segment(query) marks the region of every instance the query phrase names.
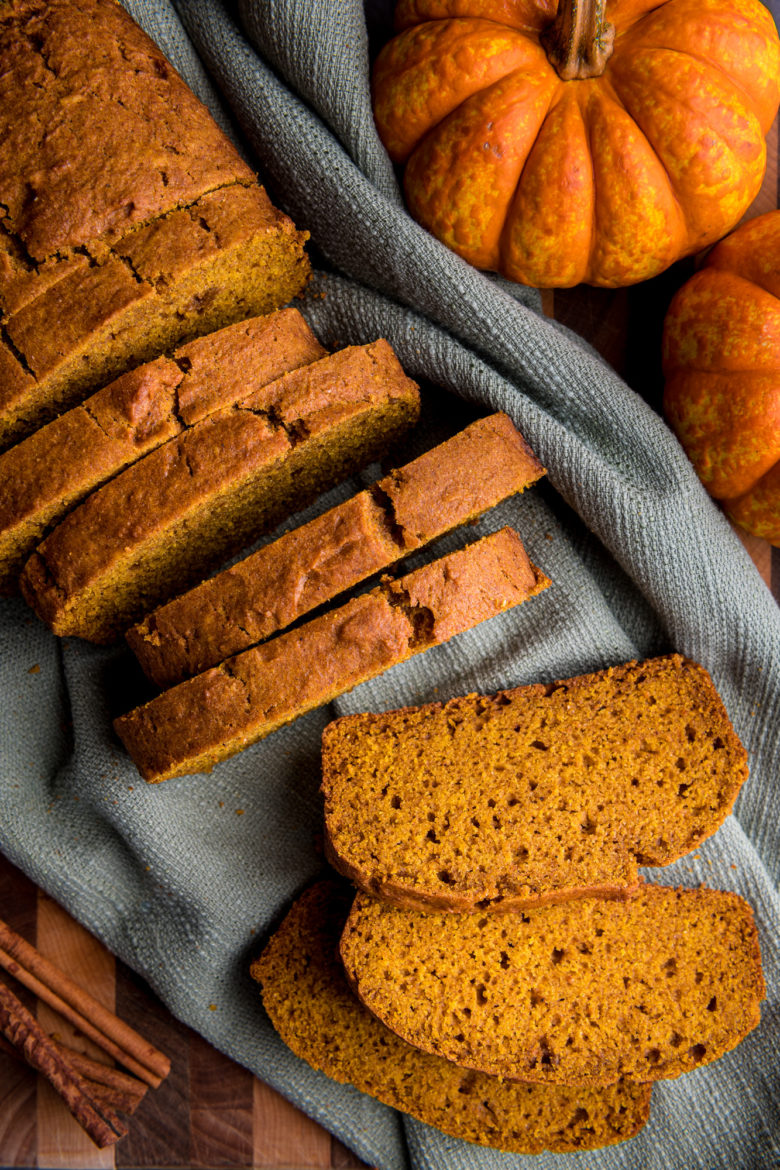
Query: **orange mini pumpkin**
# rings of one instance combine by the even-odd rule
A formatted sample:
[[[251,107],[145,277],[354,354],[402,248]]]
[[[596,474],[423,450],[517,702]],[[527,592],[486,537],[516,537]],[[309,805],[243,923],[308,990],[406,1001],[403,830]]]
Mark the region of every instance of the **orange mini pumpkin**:
[[[374,113],[380,135],[393,161],[405,164],[404,186],[410,213],[443,242],[478,268],[497,270],[513,280],[542,287],[568,287],[583,282],[615,288],[652,277],[679,258],[719,239],[734,226],[757,193],[765,170],[765,138],[780,101],[780,44],[770,12],[755,0],[613,0],[605,20],[602,0],[563,0],[556,16],[556,0],[401,0],[395,12],[400,33],[379,54],[374,73]]]
[[[728,515],[748,531],[780,546],[780,210],[746,222],[712,251],[705,265],[675,295],[664,322],[663,355],[665,381],[664,411],[708,492],[721,501]]]

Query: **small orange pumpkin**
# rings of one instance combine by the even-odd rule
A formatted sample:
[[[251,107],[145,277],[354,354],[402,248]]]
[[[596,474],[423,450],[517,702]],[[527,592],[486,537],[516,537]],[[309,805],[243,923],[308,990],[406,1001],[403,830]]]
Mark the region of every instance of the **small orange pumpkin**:
[[[542,287],[568,287],[583,282],[615,288],[652,277],[679,258],[722,238],[737,222],[760,188],[765,167],[765,138],[780,101],[780,42],[769,10],[754,0],[613,0],[606,21],[603,0],[562,0],[557,16],[555,0],[399,0],[395,19],[401,31],[379,54],[374,73],[374,113],[379,133],[393,161],[405,164],[404,189],[411,214],[443,242],[478,268],[497,270],[513,280]]]
[[[670,306],[663,326],[664,412],[708,492],[723,503],[726,513],[746,530],[780,546],[780,211],[774,211],[745,223],[713,249],[705,265],[678,291]]]

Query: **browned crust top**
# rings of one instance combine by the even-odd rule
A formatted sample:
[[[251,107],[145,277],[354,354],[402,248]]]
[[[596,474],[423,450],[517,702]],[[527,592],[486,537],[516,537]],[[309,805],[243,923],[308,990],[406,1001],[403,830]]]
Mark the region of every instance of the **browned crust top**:
[[[34,262],[98,239],[116,239],[130,228],[228,183],[252,181],[252,173],[208,113],[155,45],[118,4],[102,0],[12,0],[0,10],[0,199],[5,227]]]

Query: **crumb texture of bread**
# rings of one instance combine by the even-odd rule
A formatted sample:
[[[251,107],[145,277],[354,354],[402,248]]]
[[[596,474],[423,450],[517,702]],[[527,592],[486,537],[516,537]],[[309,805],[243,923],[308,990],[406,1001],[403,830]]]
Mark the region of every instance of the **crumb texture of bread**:
[[[348,911],[349,896],[332,881],[322,881],[300,896],[251,968],[252,977],[260,983],[263,1003],[279,1035],[295,1054],[339,1083],[351,1083],[354,1087],[452,1136],[481,1145],[518,1153],[563,1152],[596,1149],[632,1138],[647,1121],[652,1086],[625,1081],[599,1089],[522,1084],[463,1070],[449,1062],[418,1050],[396,1036],[360,1004],[348,986],[338,956],[338,939]]]
[[[627,1078],[641,1082],[676,1077],[729,1052],[758,1024],[765,987],[752,908],[736,894],[710,889],[675,889],[647,884],[628,900],[581,899],[495,915],[425,913],[391,906],[359,892],[342,935],[340,951],[349,982],[365,1005],[405,1041],[461,1066],[510,1079],[548,1084],[605,1085]]]
[[[44,6],[33,0],[7,0],[0,24],[0,448],[10,444],[134,365],[150,360],[175,344],[241,319],[280,307],[301,290],[310,269],[303,248],[306,237],[275,207],[228,139],[157,48],[119,5],[108,0],[52,0]]]
[[[490,696],[471,695],[441,703],[376,714],[359,714],[334,721],[323,734],[323,788],[328,855],[334,866],[364,889],[403,905],[444,910],[498,909],[592,893],[621,897],[637,886],[639,865],[662,866],[680,858],[716,831],[730,811],[747,773],[747,757],[706,669],[678,655],[671,655],[556,682],[520,687]]]
[[[22,595],[57,635],[76,635],[98,643],[112,641],[152,607],[214,569],[276,523],[385,451],[418,418],[419,389],[404,373],[387,341],[342,350],[285,374],[228,407],[213,412],[142,458],[90,495],[55,528],[28,560],[20,577]]]
[[[405,466],[390,473],[372,487],[286,535],[157,610],[128,632],[127,640],[145,672],[161,688],[201,672],[258,643],[368,577],[387,568],[410,551],[471,520],[509,496],[523,490],[543,475],[543,470],[505,413],[485,417]]]
[[[296,309],[284,309],[269,315],[238,322],[128,372],[0,455],[0,591],[12,592],[24,562],[49,529],[80,501],[127,466],[219,408],[230,405],[284,373],[323,356],[325,352]]]
[[[532,565],[515,531],[506,528],[396,580],[387,578],[375,589],[183,682],[115,721],[114,727],[145,780],[155,783],[179,775],[202,772],[304,714],[391,667],[532,597],[550,584],[546,576]]]

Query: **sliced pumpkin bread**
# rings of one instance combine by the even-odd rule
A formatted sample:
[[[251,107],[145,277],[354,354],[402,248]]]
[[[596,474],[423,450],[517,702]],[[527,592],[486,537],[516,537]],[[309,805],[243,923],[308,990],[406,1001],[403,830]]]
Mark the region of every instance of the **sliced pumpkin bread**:
[[[154,357],[179,342],[283,305],[303,287],[310,269],[302,247],[306,237],[270,201],[254,174],[152,41],[113,0],[52,0],[43,7],[26,0],[5,0],[0,28],[0,450],[129,368]]]
[[[419,389],[404,374],[389,344],[382,342],[342,350],[285,375],[229,407],[214,412],[132,465],[91,495],[53,530],[26,564],[19,582],[24,597],[56,634],[77,635],[93,642],[110,642],[150,608],[213,569],[280,520],[375,457],[416,420],[419,409]]]
[[[114,722],[114,727],[145,780],[153,783],[184,774],[202,772],[300,716],[416,654],[426,650],[531,597],[550,584],[547,578],[530,563],[517,534],[506,528],[396,580],[386,579],[375,589],[322,616],[248,650],[176,686]]]
[[[340,951],[350,983],[364,1004],[389,1028],[415,1046],[465,1067],[513,1080],[580,1086],[616,1084],[621,1078],[644,1081],[675,1077],[716,1059],[736,1046],[760,1021],[760,1003],[765,994],[758,939],[751,907],[736,894],[710,889],[674,889],[647,884],[627,900],[588,898],[493,915],[474,913],[448,915],[397,908],[359,892],[342,935]]]
[[[747,773],[746,755],[706,669],[677,654],[551,683],[523,686],[491,696],[475,695],[403,710],[350,716],[330,723],[323,735],[323,782],[327,849],[332,864],[364,889],[402,905],[443,910],[501,909],[592,893],[623,897],[638,884],[638,865],[666,865],[694,848],[719,827],[731,809]]]
[[[545,472],[505,413],[481,419],[361,493],[284,536],[160,608],[128,631],[127,640],[147,675],[162,688],[200,672],[261,641],[371,575],[389,567],[402,556],[476,516],[512,494],[523,490]]]
[[[0,591],[12,592],[24,562],[50,527],[91,492],[142,456],[215,410],[231,404],[292,369],[320,358],[326,353],[296,309],[284,309],[270,315],[239,322],[176,349],[170,357],[163,356],[125,374],[0,455]]]
[[[482,1145],[518,1153],[560,1152],[595,1149],[632,1138],[647,1121],[652,1085],[624,1081],[602,1088],[576,1088],[522,1084],[463,1070],[443,1059],[418,1050],[391,1032],[351,993],[338,958],[338,940],[349,908],[349,895],[334,882],[324,880],[301,894],[251,968],[252,977],[260,983],[264,1007],[281,1038],[295,1054],[339,1083],[352,1083],[356,1088],[452,1136]]]

